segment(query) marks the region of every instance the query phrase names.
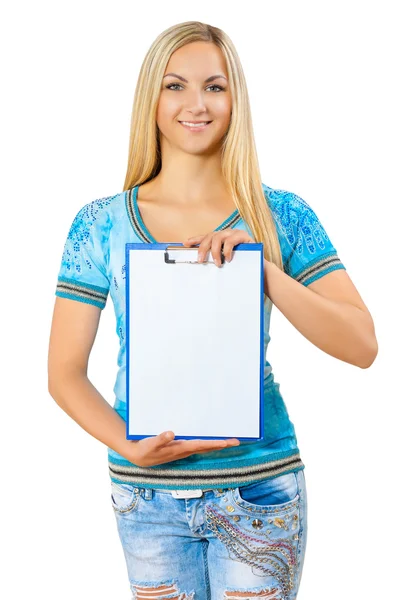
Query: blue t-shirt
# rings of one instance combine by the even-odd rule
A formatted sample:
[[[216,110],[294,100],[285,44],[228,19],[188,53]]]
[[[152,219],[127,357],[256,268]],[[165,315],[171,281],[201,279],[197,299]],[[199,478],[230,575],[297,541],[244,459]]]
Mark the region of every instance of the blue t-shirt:
[[[73,300],[88,303],[103,309],[110,294],[114,307],[117,333],[119,337],[118,368],[114,388],[114,409],[126,421],[126,395],[125,250],[125,243],[157,243],[142,221],[137,202],[138,185],[126,191],[87,203],[78,211],[72,223],[64,246],[55,295]],[[241,442],[240,446],[219,450],[204,454],[195,454],[183,459],[151,467],[138,467],[108,447],[109,474],[112,480],[147,487],[172,489],[189,488],[207,489],[249,484],[267,478],[305,468],[301,460],[294,427],[289,417],[285,402],[280,392],[280,384],[275,382],[271,365],[265,358],[264,375],[264,440],[254,442]],[[263,184],[264,193],[276,224],[285,273],[305,286],[334,270],[345,268],[324,228],[313,209],[299,196],[291,192],[272,188]],[[252,236],[251,231],[236,209],[215,231],[228,228],[245,230]],[[271,310],[264,310],[264,357],[270,340],[269,333]]]

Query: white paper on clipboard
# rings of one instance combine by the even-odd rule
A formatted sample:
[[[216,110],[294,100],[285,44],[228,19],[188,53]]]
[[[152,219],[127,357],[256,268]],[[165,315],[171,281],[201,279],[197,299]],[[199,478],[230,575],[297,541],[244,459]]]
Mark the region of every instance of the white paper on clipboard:
[[[232,261],[219,267],[214,264],[210,251],[205,263],[197,263],[198,248],[166,243],[127,243],[126,247],[127,421],[126,439],[140,439],[172,429],[176,439],[221,439],[235,437],[242,441],[262,440],[264,359],[263,336],[264,314],[263,243],[242,243],[234,248]]]

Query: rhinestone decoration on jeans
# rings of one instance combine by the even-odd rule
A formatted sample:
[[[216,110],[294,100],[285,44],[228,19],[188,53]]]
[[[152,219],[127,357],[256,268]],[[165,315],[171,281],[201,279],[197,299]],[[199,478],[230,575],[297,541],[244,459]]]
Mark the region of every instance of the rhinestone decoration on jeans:
[[[290,591],[294,588],[295,572],[297,561],[295,549],[289,540],[280,539],[268,540],[259,539],[245,533],[233,525],[226,516],[220,513],[215,505],[205,505],[205,517],[208,528],[215,533],[218,538],[240,561],[257,568],[266,574],[273,576],[279,583],[284,594],[284,600],[288,600]],[[263,526],[261,518],[253,518],[252,526],[259,536],[258,528]],[[268,563],[269,569],[264,563]]]

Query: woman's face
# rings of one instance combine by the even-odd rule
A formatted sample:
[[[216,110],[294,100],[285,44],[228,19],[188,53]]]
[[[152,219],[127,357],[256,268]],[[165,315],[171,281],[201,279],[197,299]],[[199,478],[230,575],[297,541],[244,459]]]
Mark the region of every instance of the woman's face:
[[[221,51],[215,44],[207,42],[194,42],[180,48],[171,55],[164,74],[157,111],[157,122],[160,132],[161,147],[165,150],[165,144],[171,147],[176,147],[188,153],[195,154],[202,154],[215,152],[228,128],[231,116],[231,95],[228,82],[228,76],[223,55]],[[186,127],[180,123],[183,122],[200,122],[211,121],[207,126],[198,129]],[[217,75],[219,76],[211,81],[206,80]]]

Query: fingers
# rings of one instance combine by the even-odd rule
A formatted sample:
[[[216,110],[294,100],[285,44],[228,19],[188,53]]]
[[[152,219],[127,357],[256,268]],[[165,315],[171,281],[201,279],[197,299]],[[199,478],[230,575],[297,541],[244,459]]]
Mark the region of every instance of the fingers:
[[[185,452],[179,454],[179,459],[188,457],[194,454],[204,454],[230,447],[240,445],[239,440],[233,440],[193,440],[185,442]]]
[[[231,262],[233,255],[233,248],[237,245],[241,243],[255,243],[255,241],[247,232],[240,230],[231,230],[231,234],[224,239],[223,245],[223,253],[226,261]]]
[[[156,450],[161,448],[165,446],[171,442],[175,437],[174,433],[171,431],[166,431],[156,436],[149,438],[145,438],[150,441],[153,450]]]
[[[222,263],[221,259],[221,255],[222,245],[224,241],[225,236],[218,235],[214,235],[211,240],[211,251],[215,265],[218,267],[220,267]]]
[[[165,432],[151,438],[146,438],[152,445],[151,451],[158,451],[163,450],[171,452],[171,461],[181,457],[181,453],[197,453],[203,451],[211,451],[218,449],[239,445],[241,443],[235,438],[224,440],[205,440],[201,439],[185,440],[175,440],[173,432],[169,432],[171,437],[167,438],[167,432]]]
[[[223,246],[223,254],[228,263],[232,260],[233,254],[233,247],[241,243],[254,243],[254,239],[245,231],[241,230],[233,230],[229,228],[216,232],[210,232],[209,234],[196,236],[189,238],[182,243],[186,246],[195,245],[199,244],[198,253],[198,262],[201,263],[210,249],[215,265],[219,267],[222,264],[221,257],[222,244]]]
[[[185,245],[195,245],[199,244],[198,253],[198,262],[202,262],[206,254],[211,247],[211,241],[213,236],[213,232],[209,233],[210,234],[192,237],[182,243]]]
[[[153,466],[170,462],[184,458],[194,454],[201,454],[214,451],[233,446],[240,446],[240,441],[235,438],[224,440],[204,440],[200,439],[188,440],[174,440],[174,434],[171,432],[163,432],[163,433],[153,437],[144,438],[137,443],[134,462],[139,466]],[[170,433],[170,438],[168,442],[167,433]]]
[[[201,242],[204,238],[206,234],[201,234],[203,235],[196,236],[189,238],[188,239],[183,241],[183,245],[195,245]]]
[[[197,439],[191,440],[184,441],[185,445],[189,448],[190,446],[194,453],[199,451],[217,448],[222,448],[239,445],[240,444],[239,440],[235,439],[221,440],[208,440]]]

